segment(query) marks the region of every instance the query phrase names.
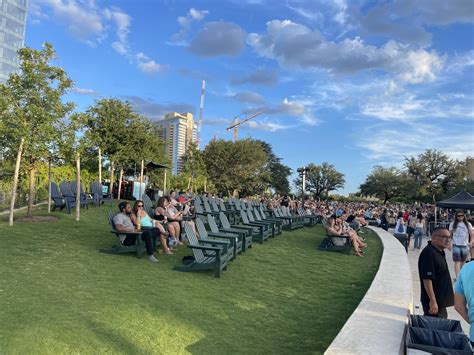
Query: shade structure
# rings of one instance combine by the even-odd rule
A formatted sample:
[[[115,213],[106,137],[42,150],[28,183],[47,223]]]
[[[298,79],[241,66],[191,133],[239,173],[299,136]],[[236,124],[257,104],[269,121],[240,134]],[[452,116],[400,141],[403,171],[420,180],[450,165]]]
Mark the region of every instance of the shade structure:
[[[461,191],[452,197],[442,201],[436,202],[436,206],[444,208],[452,208],[467,209],[474,210],[474,196],[465,191]]]
[[[148,162],[145,166],[147,170],[160,169],[169,169],[169,167],[162,164],[151,161],[152,162]]]

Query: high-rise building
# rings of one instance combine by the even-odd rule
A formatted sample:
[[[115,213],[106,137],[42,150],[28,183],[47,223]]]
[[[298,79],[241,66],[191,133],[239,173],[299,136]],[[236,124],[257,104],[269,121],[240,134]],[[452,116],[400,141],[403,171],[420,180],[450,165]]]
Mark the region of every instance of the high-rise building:
[[[191,142],[196,143],[197,139],[197,128],[194,122],[192,113],[181,113],[171,112],[173,113],[166,114],[164,119],[156,122],[156,124],[159,129],[161,137],[165,142],[166,153],[172,165],[172,174],[175,175],[181,171],[181,159]]]
[[[26,22],[27,0],[0,0],[0,82],[5,82],[11,72],[16,72],[19,68],[19,60],[17,51],[24,46],[24,41]]]

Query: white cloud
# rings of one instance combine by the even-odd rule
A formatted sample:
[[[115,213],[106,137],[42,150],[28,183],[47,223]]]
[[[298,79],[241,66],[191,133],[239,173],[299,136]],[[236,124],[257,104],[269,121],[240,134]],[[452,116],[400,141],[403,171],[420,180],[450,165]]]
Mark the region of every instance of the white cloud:
[[[94,0],[33,0],[33,16],[43,19],[48,17],[42,9],[47,8],[51,10],[54,16],[49,17],[52,20],[57,20],[63,23],[67,26],[68,30],[74,37],[87,44],[94,47],[101,43],[108,35],[107,31],[111,29],[115,31],[115,39],[110,45],[117,53],[127,58],[131,63],[135,64],[140,71],[147,74],[152,74],[163,71],[167,69],[167,65],[160,64],[143,53],[134,53],[129,42],[129,37],[132,20],[131,16],[119,8],[115,6],[101,8],[97,6]],[[193,18],[200,18],[203,14],[196,10],[192,9],[190,16]]]
[[[207,22],[204,26],[196,35],[192,40],[188,48],[193,54],[200,56],[208,57],[225,55],[230,56],[237,56],[243,51],[245,44],[245,33],[240,26],[233,23],[221,22]]]
[[[94,45],[101,42],[104,37],[105,27],[101,15],[96,10],[92,3],[81,3],[76,1],[54,0],[37,0],[36,5],[44,5],[51,9],[53,13],[53,18],[65,24],[69,33],[70,33],[76,38],[87,44]],[[36,12],[39,12],[38,8],[36,7]]]
[[[94,96],[98,94],[95,90],[90,89],[86,89],[77,87],[74,87],[70,90],[73,92],[82,95],[89,95]]]
[[[463,159],[473,153],[474,149],[474,131],[462,132],[452,130],[448,127],[445,128],[430,124],[410,123],[406,123],[403,127],[374,125],[366,127],[363,134],[359,135],[356,140],[356,145],[363,149],[363,154],[371,159],[385,163],[386,165],[397,164],[401,165],[403,161],[404,156],[412,156],[417,155],[428,149],[442,149],[443,152],[456,159]]]
[[[443,61],[434,50],[429,52],[423,49],[415,51],[394,41],[390,41],[380,47],[365,44],[361,38],[345,39],[338,43],[326,40],[318,30],[313,31],[303,25],[295,23],[289,20],[272,20],[267,23],[267,32],[263,35],[252,33],[247,36],[247,42],[260,56],[277,60],[280,65],[286,68],[325,69],[332,73],[354,73],[366,70],[381,69],[386,72],[398,75],[407,82],[416,83],[434,80],[438,71],[443,67]]]
[[[171,38],[172,40],[172,44],[185,45],[184,41],[188,35],[191,26],[193,22],[198,22],[204,19],[210,12],[206,10],[199,10],[192,8],[188,11],[187,16],[180,16],[176,19],[181,28],[177,33],[173,34]]]

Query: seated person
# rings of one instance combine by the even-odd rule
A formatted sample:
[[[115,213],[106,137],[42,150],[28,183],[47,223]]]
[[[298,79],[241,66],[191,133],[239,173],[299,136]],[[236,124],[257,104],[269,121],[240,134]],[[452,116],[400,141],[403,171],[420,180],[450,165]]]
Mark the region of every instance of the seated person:
[[[121,201],[118,206],[120,211],[113,219],[115,226],[116,232],[135,232],[136,230],[134,225],[130,217],[132,209],[131,208],[130,203],[126,201]],[[158,261],[153,254],[153,246],[151,238],[153,237],[149,230],[142,233],[141,237],[145,244],[147,254],[148,258],[151,262],[158,262]],[[121,243],[125,246],[135,245],[136,241],[137,235],[129,235],[125,236],[121,236],[120,239]]]
[[[167,238],[169,234],[164,228],[162,224],[157,220],[151,219],[144,209],[144,205],[142,200],[137,200],[134,205],[132,211],[131,220],[138,228],[139,224],[142,230],[148,230],[156,236],[157,234],[159,235],[161,244],[163,248],[164,253],[169,254],[173,254],[167,244]]]
[[[179,238],[181,232],[180,223],[182,219],[182,212],[177,211],[170,203],[170,199],[164,196],[159,198],[157,202],[157,206],[155,210],[155,217],[158,221],[162,220],[168,223],[168,229],[173,245],[183,245]]]
[[[361,256],[363,243],[355,236],[347,231],[348,230],[343,230],[341,222],[340,216],[336,217],[336,215],[332,215],[328,220],[328,223],[326,227],[326,231],[329,236],[340,236],[349,237],[352,243],[353,248],[356,255]]]

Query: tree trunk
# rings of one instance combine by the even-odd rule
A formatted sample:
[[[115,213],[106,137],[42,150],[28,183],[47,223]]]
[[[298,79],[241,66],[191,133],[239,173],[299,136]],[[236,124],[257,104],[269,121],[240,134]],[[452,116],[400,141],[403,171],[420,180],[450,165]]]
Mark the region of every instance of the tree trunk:
[[[20,144],[18,150],[16,161],[12,190],[10,206],[9,221],[9,225],[13,227],[13,215],[16,197],[17,188],[18,184],[18,180],[20,167],[21,159],[23,151],[24,142],[24,138],[21,138]]]
[[[34,167],[31,167],[29,173],[29,194],[28,201],[27,216],[30,217],[32,216],[32,212],[35,194],[35,171],[36,171]]]
[[[81,177],[80,164],[81,166],[80,159],[80,155],[81,154],[77,153],[76,158],[76,210],[75,217],[76,221],[80,221],[80,214],[81,194],[81,188],[80,190],[81,184]]]
[[[113,200],[113,189],[114,171],[114,162],[112,161],[110,161],[110,178],[109,191],[111,194]]]
[[[48,208],[47,210],[49,214],[51,211],[51,159],[49,159],[48,164]]]
[[[121,189],[123,174],[123,169],[120,169],[119,178],[118,190],[117,199],[120,200],[121,194]]]
[[[139,195],[138,199],[141,200],[142,198],[142,186],[143,182],[144,166],[144,160],[142,160],[141,163],[140,180]]]
[[[165,168],[164,172],[164,176],[163,191],[163,195],[166,195],[166,191],[167,177],[167,172]]]
[[[102,181],[102,159],[101,150],[99,146],[98,151],[98,166],[99,182],[101,185]]]

